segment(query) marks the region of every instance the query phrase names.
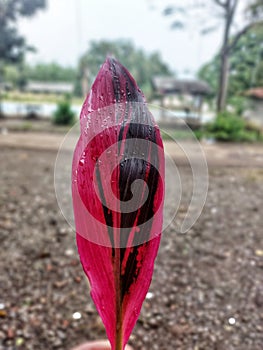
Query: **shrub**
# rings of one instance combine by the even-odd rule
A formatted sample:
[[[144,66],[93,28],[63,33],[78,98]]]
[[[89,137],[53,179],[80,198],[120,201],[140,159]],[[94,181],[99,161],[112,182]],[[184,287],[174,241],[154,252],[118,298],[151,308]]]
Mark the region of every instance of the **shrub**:
[[[56,111],[54,112],[53,119],[53,123],[57,125],[72,125],[74,122],[75,117],[74,113],[71,109],[71,105],[70,100],[68,97],[65,97],[62,101],[58,103]]]
[[[256,141],[258,138],[256,132],[250,131],[246,129],[246,124],[244,120],[236,115],[229,112],[223,112],[218,114],[216,118],[213,122],[208,124],[206,129],[209,136],[213,137],[219,141]]]
[[[229,99],[229,104],[237,115],[240,116],[242,116],[244,113],[247,107],[247,99],[245,97],[241,96],[234,96]]]
[[[226,141],[237,140],[241,131],[244,130],[244,121],[239,117],[228,112],[222,112],[224,113],[219,113],[216,118],[213,122],[207,125],[207,131],[213,135],[216,139],[222,141]]]

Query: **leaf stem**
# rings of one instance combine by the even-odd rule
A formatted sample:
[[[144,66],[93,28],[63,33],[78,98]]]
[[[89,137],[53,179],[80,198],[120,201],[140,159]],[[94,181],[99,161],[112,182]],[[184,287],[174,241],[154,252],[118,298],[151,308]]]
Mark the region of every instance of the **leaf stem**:
[[[121,350],[123,349],[122,338],[122,315],[121,294],[121,276],[120,255],[120,250],[119,248],[115,248],[115,276],[116,296],[116,324],[115,345],[115,350]]]
[[[115,350],[121,350],[123,349],[122,340],[122,329],[121,325],[119,328],[117,324],[116,335],[116,343]]]

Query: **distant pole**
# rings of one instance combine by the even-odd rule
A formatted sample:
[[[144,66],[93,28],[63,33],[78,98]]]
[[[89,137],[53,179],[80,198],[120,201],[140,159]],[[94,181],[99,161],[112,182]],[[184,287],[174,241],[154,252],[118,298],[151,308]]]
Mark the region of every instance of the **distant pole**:
[[[165,92],[163,91],[161,91],[160,101],[161,109],[161,119],[164,120],[165,118],[165,113],[164,104]]]
[[[83,70],[82,87],[82,92],[84,99],[87,95],[89,90],[89,71],[88,67],[85,67]]]
[[[2,118],[4,116],[2,108],[1,99],[2,101],[2,91],[4,79],[3,80],[4,72],[4,67],[2,62],[0,62],[0,118]]]

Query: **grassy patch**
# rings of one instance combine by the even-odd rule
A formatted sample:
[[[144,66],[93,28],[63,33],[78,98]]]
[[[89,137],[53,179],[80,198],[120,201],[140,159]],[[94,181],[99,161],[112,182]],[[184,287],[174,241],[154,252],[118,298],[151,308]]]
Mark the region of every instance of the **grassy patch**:
[[[63,100],[64,96],[62,96],[54,94],[36,94],[17,91],[13,91],[2,94],[2,101],[22,102],[27,103],[37,103],[41,104],[48,103],[58,103],[62,100]],[[72,103],[77,105],[81,105],[83,103],[83,99],[81,98],[76,97],[72,97]]]
[[[196,132],[190,132],[189,130],[181,129],[183,130],[177,129],[179,130],[167,129],[161,129],[161,132],[162,138],[164,141],[183,140],[191,140],[195,137],[197,137]]]

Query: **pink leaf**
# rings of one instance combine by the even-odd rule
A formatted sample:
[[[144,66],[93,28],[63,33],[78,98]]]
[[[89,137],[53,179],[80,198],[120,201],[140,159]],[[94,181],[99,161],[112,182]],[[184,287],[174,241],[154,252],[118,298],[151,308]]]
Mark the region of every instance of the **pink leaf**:
[[[161,239],[164,191],[164,158],[163,147],[159,129],[147,107],[144,97],[130,73],[116,60],[108,58],[101,68],[82,109],[80,118],[81,135],[75,150],[72,168],[72,190],[78,250],[83,268],[90,281],[92,298],[102,319],[113,350],[123,350],[138,318],[142,304],[150,285],[155,259]]]

